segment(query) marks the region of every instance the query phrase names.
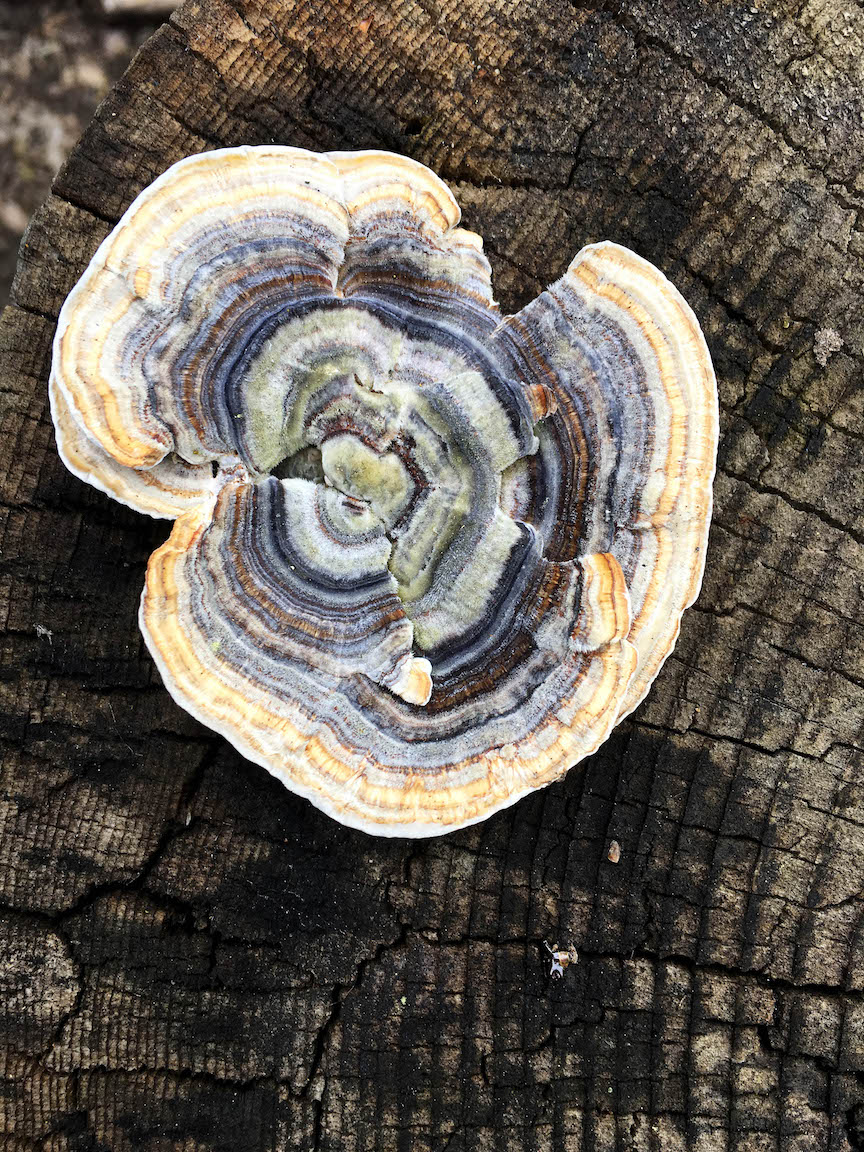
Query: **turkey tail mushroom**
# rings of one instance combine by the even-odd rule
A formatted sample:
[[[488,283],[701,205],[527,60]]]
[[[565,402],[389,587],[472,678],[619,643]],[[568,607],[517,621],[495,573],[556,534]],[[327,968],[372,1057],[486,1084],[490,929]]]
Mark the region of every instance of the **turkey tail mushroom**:
[[[675,642],[681,615],[697,594],[704,565],[717,437],[716,387],[707,348],[692,312],[663,274],[629,250],[607,242],[582,249],[562,279],[512,317],[500,316],[480,238],[459,227],[459,208],[446,185],[416,161],[382,152],[328,153],[265,145],[210,152],[177,163],[140,195],[102,245],[60,312],[50,388],[59,451],[73,473],[139,511],[176,520],[169,540],[150,557],[140,616],[144,637],[169,691],[181,705],[298,793],[346,824],[380,835],[427,836],[472,824],[559,777],[600,745],[615,724],[641,701]]]

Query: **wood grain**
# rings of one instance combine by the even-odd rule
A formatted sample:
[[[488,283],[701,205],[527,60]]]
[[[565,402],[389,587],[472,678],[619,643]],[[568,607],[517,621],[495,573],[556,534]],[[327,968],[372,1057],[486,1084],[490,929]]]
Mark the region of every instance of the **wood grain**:
[[[3,1048],[0,1130],[3,1150],[390,1150],[844,1150],[864,1148],[864,923],[862,919],[864,652],[864,460],[862,364],[864,10],[850,3],[685,4],[357,0],[189,0],[140,52],[62,169],[25,239],[11,305],[0,327],[0,575],[2,776],[0,858]],[[214,146],[274,141],[317,149],[381,147],[409,153],[451,181],[469,227],[484,235],[503,305],[512,309],[561,272],[581,244],[608,237],[633,247],[669,274],[699,315],[718,371],[723,439],[705,588],[648,700],[586,767],[484,824],[430,843],[381,842],[338,826],[283,789],[172,705],[142,648],[135,615],[147,557],[168,533],[65,474],[53,448],[45,389],[50,342],[58,307],[110,226],[141,188],[182,155]],[[550,981],[544,939],[581,953],[561,980]]]

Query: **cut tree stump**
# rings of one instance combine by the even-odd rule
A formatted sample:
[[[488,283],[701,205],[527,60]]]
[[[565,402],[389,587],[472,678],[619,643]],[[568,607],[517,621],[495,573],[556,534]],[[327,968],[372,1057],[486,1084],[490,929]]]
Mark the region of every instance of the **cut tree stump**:
[[[595,1150],[844,1150],[864,1148],[864,791],[862,739],[864,712],[864,307],[864,9],[838,0],[767,4],[437,0],[189,0],[139,53],[64,166],[24,240],[12,304],[2,319],[0,502],[3,755],[0,960],[3,1152],[159,1152]],[[484,235],[502,305],[512,310],[560,274],[582,243],[607,237],[634,247],[673,278],[700,317],[718,369],[723,435],[705,588],[648,700],[582,769],[475,828],[428,842],[381,841],[341,827],[290,793],[171,703],[143,647],[135,617],[146,561],[169,527],[126,510],[70,476],[57,459],[45,396],[51,339],[61,301],[133,196],[180,156],[219,146],[274,141],[319,149],[381,147],[414,155],[452,184],[469,226]],[[553,982],[544,940],[581,955]]]

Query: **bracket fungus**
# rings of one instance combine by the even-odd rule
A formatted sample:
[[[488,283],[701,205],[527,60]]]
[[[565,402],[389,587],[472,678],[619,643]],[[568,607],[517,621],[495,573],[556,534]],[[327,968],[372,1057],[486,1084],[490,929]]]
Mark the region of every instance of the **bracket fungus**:
[[[74,474],[141,513],[175,519],[169,539],[150,558],[139,618],[147,645],[174,700],[295,791],[346,824],[384,835],[426,836],[470,825],[556,778],[593,751],[643,698],[676,640],[681,614],[698,593],[704,564],[717,440],[716,385],[706,344],[691,309],[661,272],[627,249],[606,241],[581,249],[561,279],[512,317],[499,314],[480,237],[459,227],[460,210],[446,185],[417,161],[378,151],[318,153],[265,145],[216,151],[181,160],[141,193],[100,248],[61,310],[49,392],[59,451]]]

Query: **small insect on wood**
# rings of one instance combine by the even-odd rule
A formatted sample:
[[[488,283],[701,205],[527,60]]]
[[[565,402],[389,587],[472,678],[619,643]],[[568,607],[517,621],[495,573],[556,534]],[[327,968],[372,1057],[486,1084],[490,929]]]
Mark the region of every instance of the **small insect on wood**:
[[[550,977],[558,979],[562,978],[565,970],[571,963],[576,964],[578,961],[578,952],[573,946],[568,950],[560,950],[557,943],[550,946],[544,939],[544,945],[551,956],[551,962]]]

